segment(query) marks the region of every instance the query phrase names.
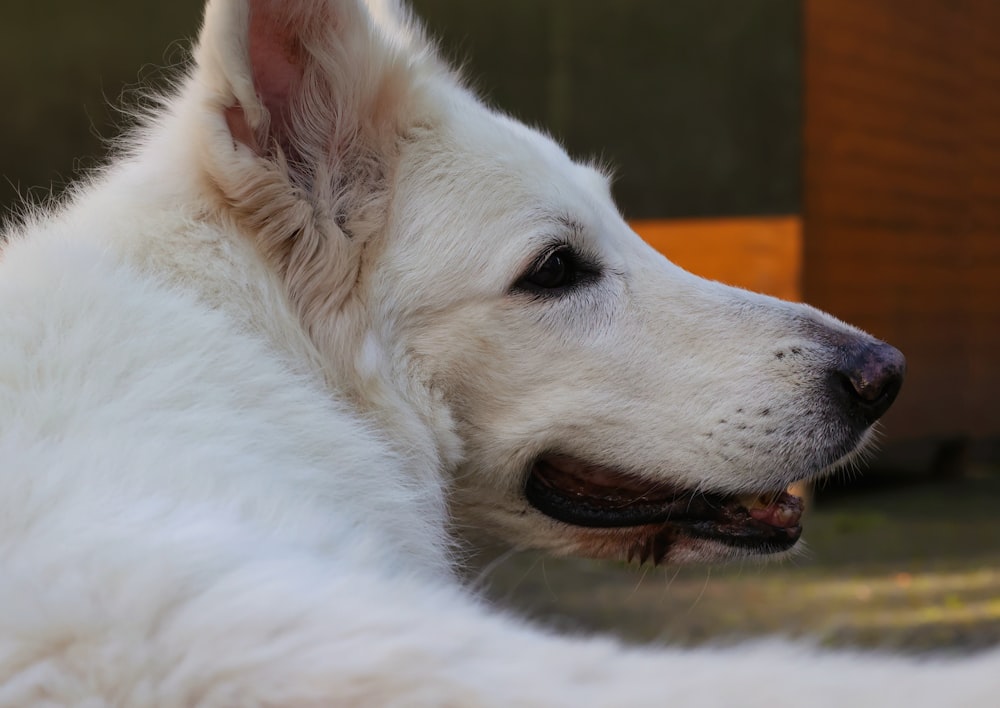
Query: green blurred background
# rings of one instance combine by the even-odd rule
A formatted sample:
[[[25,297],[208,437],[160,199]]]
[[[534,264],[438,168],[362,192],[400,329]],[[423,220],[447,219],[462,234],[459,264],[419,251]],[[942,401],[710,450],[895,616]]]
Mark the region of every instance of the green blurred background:
[[[675,0],[665,3],[642,0],[511,0],[499,4],[458,0],[418,0],[416,8],[443,43],[447,55],[466,66],[468,75],[491,102],[530,124],[545,127],[581,157],[595,157],[617,169],[616,196],[628,218],[798,213],[799,207],[800,113],[800,24],[798,0]],[[102,138],[114,137],[121,122],[113,108],[132,85],[161,81],[183,58],[200,21],[201,3],[193,0],[157,3],[116,0],[88,3],[41,0],[7,6],[0,32],[0,76],[7,95],[7,109],[0,114],[0,207],[9,207],[20,189],[63,184],[102,153]]]

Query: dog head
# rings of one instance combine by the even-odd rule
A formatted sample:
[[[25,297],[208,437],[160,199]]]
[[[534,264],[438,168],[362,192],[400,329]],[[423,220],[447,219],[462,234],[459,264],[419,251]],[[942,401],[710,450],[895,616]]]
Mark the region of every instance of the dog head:
[[[355,0],[216,0],[208,7],[192,85],[200,98],[203,174],[218,195],[217,212],[252,241],[277,274],[336,383],[400,443],[402,455],[433,453],[451,479],[453,514],[464,524],[475,524],[519,545],[594,556],[676,562],[787,550],[799,539],[801,502],[784,491],[790,483],[823,474],[859,454],[901,385],[904,363],[898,351],[818,311],[700,279],[676,267],[641,241],[621,219],[602,171],[572,161],[554,141],[483,105],[438,58],[417,27],[389,2],[362,4]]]

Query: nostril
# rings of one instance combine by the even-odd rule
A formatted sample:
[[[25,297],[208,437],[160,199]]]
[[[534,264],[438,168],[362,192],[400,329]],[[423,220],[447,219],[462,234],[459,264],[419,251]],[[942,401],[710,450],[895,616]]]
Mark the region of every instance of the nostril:
[[[894,401],[902,385],[905,371],[905,359],[901,352],[887,344],[880,342],[872,342],[850,349],[846,354],[834,375],[836,386],[849,412],[859,417],[867,427],[885,413]]]

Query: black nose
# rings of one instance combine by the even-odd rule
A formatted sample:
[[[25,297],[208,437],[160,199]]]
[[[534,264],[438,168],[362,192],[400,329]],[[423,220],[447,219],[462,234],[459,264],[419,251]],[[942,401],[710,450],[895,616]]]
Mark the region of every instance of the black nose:
[[[906,365],[905,358],[899,350],[883,342],[873,341],[846,348],[843,352],[837,368],[831,374],[831,385],[835,397],[841,402],[847,414],[865,427],[869,426],[881,417],[893,403],[902,385]]]

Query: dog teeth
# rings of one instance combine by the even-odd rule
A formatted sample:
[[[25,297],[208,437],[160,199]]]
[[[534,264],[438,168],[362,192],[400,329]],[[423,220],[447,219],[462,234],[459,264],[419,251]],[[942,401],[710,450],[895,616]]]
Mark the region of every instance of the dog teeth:
[[[765,524],[779,528],[790,528],[799,524],[803,510],[803,504],[800,498],[793,496],[786,496],[779,492],[757,495],[748,495],[741,499],[750,517]]]
[[[798,515],[798,511],[783,506],[778,508],[773,517],[779,526],[787,526],[791,524],[793,520]]]

